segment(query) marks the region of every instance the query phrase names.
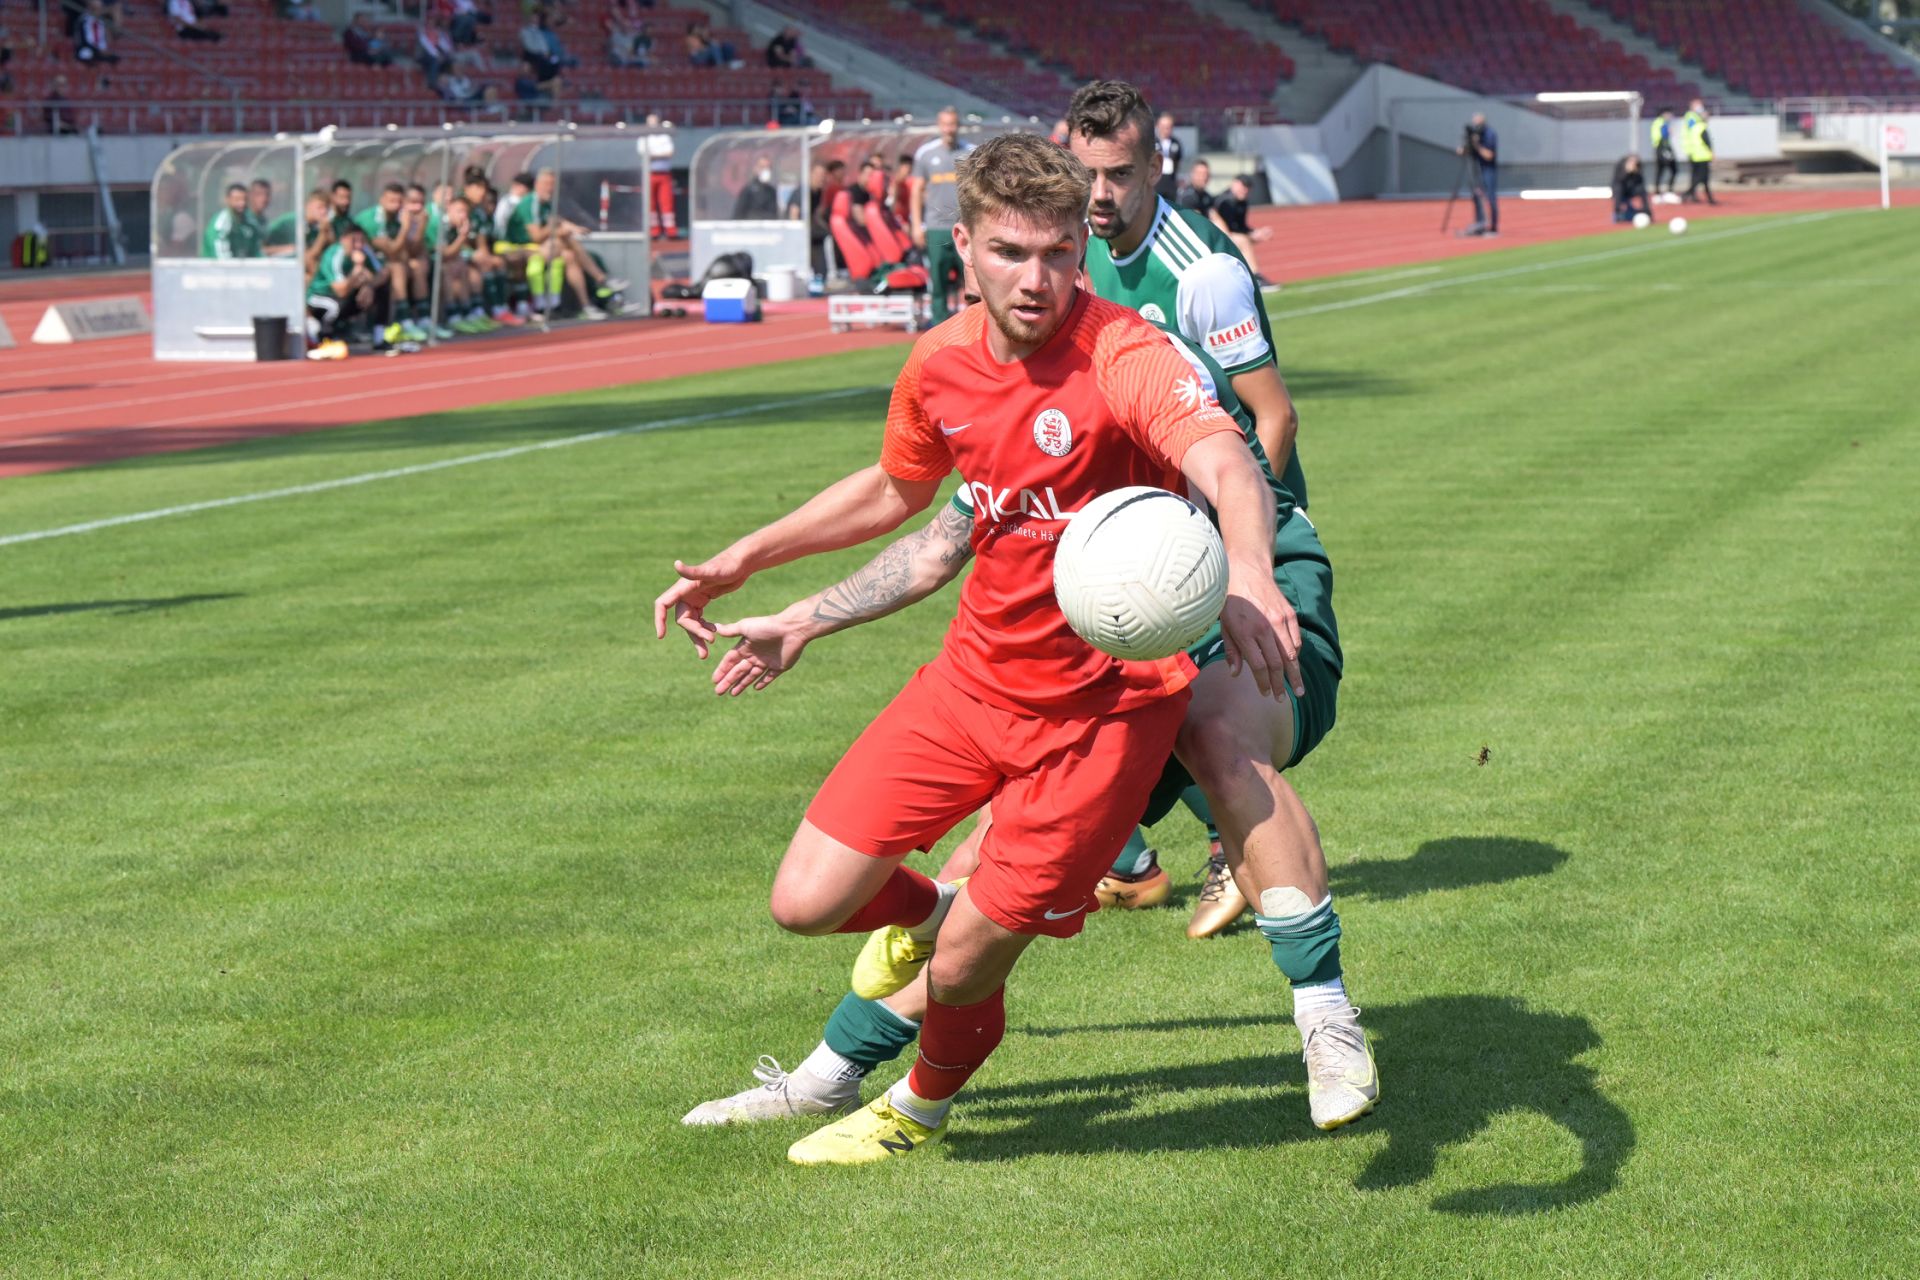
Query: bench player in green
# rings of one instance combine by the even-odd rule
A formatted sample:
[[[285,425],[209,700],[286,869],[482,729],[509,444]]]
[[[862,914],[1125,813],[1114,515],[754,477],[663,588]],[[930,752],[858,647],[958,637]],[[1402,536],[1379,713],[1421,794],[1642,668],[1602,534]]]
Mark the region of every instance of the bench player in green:
[[[225,189],[225,206],[211,220],[203,233],[202,257],[213,259],[244,259],[262,257],[260,233],[248,211],[248,191],[245,185],[234,182]]]
[[[916,1037],[926,998],[920,974],[931,948],[903,944],[904,931],[882,930],[872,935],[855,968],[854,988],[834,1011],[814,1052],[791,1074],[766,1057],[753,1072],[762,1084],[694,1108],[683,1120],[691,1125],[740,1123],[789,1115],[837,1113],[859,1106],[861,1081],[876,1066],[896,1058]],[[1253,417],[1239,401],[1224,370],[1198,346],[1163,324],[1161,329],[1193,368],[1193,378],[1174,393],[1215,400],[1239,422],[1273,489],[1276,503],[1275,578],[1299,617],[1304,695],[1290,697],[1283,730],[1272,733],[1276,771],[1301,760],[1332,727],[1342,658],[1331,601],[1332,578],[1329,560],[1286,475],[1270,465]],[[1320,899],[1307,901],[1305,909],[1259,917],[1276,962],[1294,984],[1296,1021],[1302,1033],[1313,1123],[1334,1129],[1369,1112],[1378,1098],[1378,1079],[1371,1054],[1339,978],[1338,927],[1320,871]],[[910,574],[913,588],[886,607],[824,626],[810,616],[745,619],[720,630],[740,641],[723,659],[715,683],[735,693],[765,686],[795,662],[811,639],[894,611],[933,592],[958,575],[970,555],[971,502],[964,487],[925,529],[896,541],[849,580]],[[1147,805],[1145,820],[1152,824],[1168,813],[1193,779],[1180,759],[1173,759]],[[1176,750],[1181,757],[1209,759],[1223,751],[1207,721],[1196,722],[1190,710]],[[1196,664],[1218,684],[1228,670],[1217,626],[1189,651]],[[955,853],[938,877],[950,881],[970,872],[989,814]],[[1308,891],[1283,884],[1267,906],[1295,907]],[[874,593],[848,590],[835,598],[866,599]]]

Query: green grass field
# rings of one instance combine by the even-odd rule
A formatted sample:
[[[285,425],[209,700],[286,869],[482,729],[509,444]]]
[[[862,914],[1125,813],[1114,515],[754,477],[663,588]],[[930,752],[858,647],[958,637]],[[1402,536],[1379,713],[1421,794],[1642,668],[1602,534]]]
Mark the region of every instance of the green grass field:
[[[744,1086],[756,1054],[804,1057],[843,986],[857,940],[786,937],[765,916],[771,871],[818,780],[943,632],[953,596],[820,646],[768,693],[716,702],[687,646],[653,641],[648,607],[676,556],[702,556],[871,458],[898,349],[0,482],[0,1276],[1630,1276],[1896,1276],[1920,1273],[1919,728],[1911,682],[1920,668],[1920,478],[1913,382],[1920,211],[1701,224],[1691,236],[1587,241],[1450,262],[1429,275],[1313,284],[1272,299],[1318,521],[1334,559],[1348,664],[1337,731],[1295,776],[1326,836],[1350,982],[1374,1036],[1385,1088],[1378,1114],[1332,1137],[1310,1129],[1286,990],[1251,927],[1193,944],[1181,910],[1096,916],[1077,941],[1036,945],[1011,985],[1008,1040],[960,1104],[947,1146],[879,1170],[801,1171],[782,1154],[807,1125],[696,1132],[677,1123],[691,1104]],[[31,542],[10,535],[568,439],[586,431],[719,414],[705,421]],[[740,611],[767,611],[857,565],[853,553],[766,574],[738,597]],[[1189,904],[1204,837],[1182,812],[1155,834]]]

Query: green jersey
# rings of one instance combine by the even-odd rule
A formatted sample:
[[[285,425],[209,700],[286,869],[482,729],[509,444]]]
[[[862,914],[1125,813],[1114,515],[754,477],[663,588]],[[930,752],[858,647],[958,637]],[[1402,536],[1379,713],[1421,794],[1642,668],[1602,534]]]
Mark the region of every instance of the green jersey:
[[[348,278],[354,269],[344,245],[336,243],[323,251],[319,257],[314,274],[308,286],[307,295],[334,297],[333,285]]]
[[[1136,309],[1149,321],[1174,328],[1217,360],[1231,377],[1275,359],[1270,323],[1245,262],[1227,234],[1195,210],[1177,209],[1160,199],[1150,231],[1138,247],[1123,259],[1115,259],[1107,242],[1094,238],[1086,254],[1086,273],[1096,296]]]
[[[1247,265],[1229,236],[1196,210],[1176,208],[1163,199],[1158,201],[1152,226],[1144,240],[1125,258],[1115,259],[1107,242],[1094,237],[1087,248],[1085,270],[1095,295],[1137,310],[1145,319],[1186,339],[1185,351],[1199,350],[1220,369],[1219,386],[1230,395],[1226,379],[1276,360],[1270,322]],[[1306,486],[1296,453],[1285,462],[1280,479],[1296,505],[1307,506]]]
[[[217,259],[234,259],[255,258],[261,256],[259,231],[250,216],[244,212],[237,215],[224,207],[215,216],[203,234],[202,257]]]
[[[295,232],[298,217],[291,211],[274,219],[265,226],[262,232],[262,240],[265,245],[274,247],[291,246],[296,243]],[[313,224],[308,224],[307,232],[309,243],[317,231]]]
[[[537,242],[530,228],[534,226],[546,226],[553,221],[553,204],[549,201],[544,201],[530,193],[519,198],[513,205],[507,217],[505,240],[515,244],[529,244]]]
[[[376,205],[364,209],[354,216],[353,221],[365,231],[370,242],[379,239],[391,239],[398,236],[400,227],[400,213],[396,211],[390,215]]]

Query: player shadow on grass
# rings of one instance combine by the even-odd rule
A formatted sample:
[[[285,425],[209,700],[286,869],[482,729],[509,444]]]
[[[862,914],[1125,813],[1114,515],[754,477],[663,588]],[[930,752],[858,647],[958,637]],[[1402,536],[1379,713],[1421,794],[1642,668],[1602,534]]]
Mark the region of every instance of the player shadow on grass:
[[[241,593],[203,593],[161,598],[84,601],[25,606],[0,607],[0,622],[24,618],[86,612],[103,611],[119,616],[159,611],[187,605],[240,598]]]
[[[1344,397],[1374,397],[1411,394],[1411,388],[1405,380],[1360,369],[1340,369],[1290,368],[1285,371],[1285,381],[1292,399],[1305,402]]]
[[[1582,1148],[1579,1168],[1558,1181],[1536,1184],[1491,1184],[1434,1199],[1433,1209],[1456,1214],[1524,1214],[1584,1202],[1610,1192],[1635,1144],[1634,1126],[1625,1111],[1599,1091],[1594,1070],[1575,1059],[1601,1045],[1600,1036],[1583,1016],[1539,1011],[1511,997],[1445,995],[1401,1005],[1368,1005],[1366,1016],[1384,1082],[1380,1108],[1344,1133],[1385,1133],[1387,1141],[1354,1180],[1363,1192],[1414,1187],[1433,1176],[1440,1151],[1473,1138],[1500,1115],[1533,1112],[1567,1130]],[[1292,1035],[1275,1035],[1271,1053],[1101,1077],[1079,1075],[1010,1086],[985,1085],[968,1093],[965,1113],[983,1126],[975,1135],[957,1128],[948,1142],[955,1159],[990,1161],[1042,1154],[1263,1148],[1292,1143],[1339,1141],[1309,1127],[1306,1117],[1304,1070]],[[1052,1038],[1084,1033],[1162,1031],[1286,1023],[1282,1017],[1243,1016],[1037,1030],[1027,1033]],[[1182,1093],[1211,1094],[1230,1089],[1236,1096],[1181,1105]]]
[[[1570,853],[1555,846],[1531,840],[1494,836],[1459,836],[1424,842],[1411,856],[1403,858],[1371,857],[1329,864],[1329,886],[1337,901],[1358,896],[1375,901],[1393,901],[1436,890],[1468,888],[1551,874],[1567,861]]]

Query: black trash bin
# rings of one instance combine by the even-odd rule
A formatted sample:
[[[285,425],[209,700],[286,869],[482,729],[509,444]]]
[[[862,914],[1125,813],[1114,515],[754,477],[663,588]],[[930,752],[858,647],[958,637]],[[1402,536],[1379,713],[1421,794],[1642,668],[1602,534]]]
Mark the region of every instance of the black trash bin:
[[[257,316],[252,318],[256,361],[280,361],[288,358],[289,334],[286,317],[269,317]]]

